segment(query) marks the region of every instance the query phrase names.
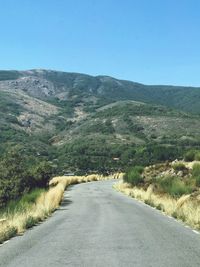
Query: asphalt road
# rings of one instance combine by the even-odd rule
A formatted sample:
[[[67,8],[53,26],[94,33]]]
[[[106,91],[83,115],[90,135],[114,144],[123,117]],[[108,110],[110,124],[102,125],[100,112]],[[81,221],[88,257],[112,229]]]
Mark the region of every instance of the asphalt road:
[[[96,182],[72,186],[65,194],[65,198],[60,209],[55,212],[52,217],[43,223],[26,232],[23,236],[16,237],[0,247],[0,266],[7,267],[59,267],[68,266],[99,267],[120,266],[143,267],[148,266],[157,267],[187,267],[200,266],[200,236],[173,219],[163,215],[160,212],[117,192],[112,189],[112,181]]]

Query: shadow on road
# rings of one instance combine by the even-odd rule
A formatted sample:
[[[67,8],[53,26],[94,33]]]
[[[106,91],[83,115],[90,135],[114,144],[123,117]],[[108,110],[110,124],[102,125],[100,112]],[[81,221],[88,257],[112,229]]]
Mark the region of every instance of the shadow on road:
[[[62,202],[59,209],[58,210],[58,211],[67,210],[66,207],[71,204],[72,204],[72,201],[67,197],[65,197]]]

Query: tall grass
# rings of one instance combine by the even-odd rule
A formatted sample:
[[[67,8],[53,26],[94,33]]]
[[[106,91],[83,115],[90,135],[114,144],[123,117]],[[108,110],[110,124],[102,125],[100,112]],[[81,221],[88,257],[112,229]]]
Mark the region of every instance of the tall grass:
[[[41,194],[42,193],[46,191],[45,189],[37,188],[30,192],[23,195],[20,199],[16,200],[11,200],[5,207],[0,210],[0,219],[3,215],[4,216],[7,214],[13,214],[19,212],[23,212],[28,209],[29,209],[30,205],[35,204],[37,199]]]
[[[189,194],[179,197],[175,198],[167,194],[159,194],[155,192],[153,185],[150,185],[146,190],[142,188],[134,187],[127,183],[118,182],[114,186],[115,189],[122,192],[127,195],[142,201],[149,205],[153,206],[171,216],[183,221],[187,224],[196,229],[200,229],[200,206],[199,199],[193,197]]]
[[[118,173],[113,175],[104,177],[100,175],[78,176],[66,177],[55,177],[49,182],[50,187],[48,191],[42,190],[35,190],[30,193],[23,196],[19,201],[15,202],[10,202],[8,206],[4,209],[0,211],[0,243],[2,243],[6,240],[18,234],[22,233],[27,229],[35,225],[39,222],[42,221],[52,214],[59,206],[62,200],[65,189],[70,185],[78,183],[111,179],[116,178],[114,179],[122,178],[122,174]]]

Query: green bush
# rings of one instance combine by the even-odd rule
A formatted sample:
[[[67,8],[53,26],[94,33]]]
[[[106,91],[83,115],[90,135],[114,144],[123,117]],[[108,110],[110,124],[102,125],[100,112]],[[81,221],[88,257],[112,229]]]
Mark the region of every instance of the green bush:
[[[130,184],[135,186],[143,182],[143,177],[141,175],[144,169],[142,166],[136,166],[132,168],[124,175],[124,182],[130,183]]]
[[[184,156],[184,160],[188,162],[196,160],[195,159],[196,151],[194,150],[190,150],[186,152]]]
[[[195,160],[200,161],[200,151],[196,152],[195,156]]]
[[[163,179],[162,177],[157,179],[157,182],[161,188],[164,192],[169,192],[171,187],[172,187],[172,183],[174,179],[174,176],[165,176]]]
[[[142,166],[136,166],[135,165],[134,170],[140,174],[142,174],[144,170],[144,167]]]
[[[196,186],[200,187],[200,175],[198,176],[195,177]]]
[[[174,166],[172,166],[175,171],[183,171],[187,169],[184,163],[178,162],[174,164],[172,165]]]
[[[43,156],[37,157],[30,156],[24,148],[19,146],[18,146],[12,148],[5,152],[2,161],[0,158],[0,207],[4,207],[10,200],[16,200],[23,195],[35,188],[41,187],[42,188],[46,187],[49,180],[52,175],[53,169],[52,164],[44,159],[46,158],[41,157]]]
[[[184,194],[188,194],[192,192],[192,188],[184,183],[184,182],[177,179],[175,179],[172,184],[172,186],[169,192],[170,194],[170,195],[178,197],[184,195]]]
[[[195,180],[196,184],[196,186],[200,186],[200,164],[199,163],[195,163],[193,166],[192,171],[192,175]]]
[[[196,150],[192,149],[194,150],[190,150],[186,152],[184,157],[185,161],[190,162],[190,161],[194,161],[195,160],[200,161],[200,151]]]
[[[193,165],[192,172],[193,177],[200,176],[200,164],[198,163],[196,163]]]
[[[166,193],[170,194],[171,196],[178,197],[182,195],[191,193],[192,191],[192,187],[188,185],[187,185],[177,177],[175,176],[167,176],[163,178],[160,178],[158,181],[158,183],[163,191]]]

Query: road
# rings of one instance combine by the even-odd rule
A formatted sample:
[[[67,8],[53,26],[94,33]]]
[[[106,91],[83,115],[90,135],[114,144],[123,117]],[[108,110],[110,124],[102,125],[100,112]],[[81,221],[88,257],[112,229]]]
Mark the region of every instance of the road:
[[[67,191],[61,208],[54,213],[52,217],[48,219],[43,223],[26,232],[23,236],[19,236],[12,239],[0,247],[0,266],[7,267],[61,267],[65,266],[100,267],[122,267],[126,266],[155,267],[191,267],[200,266],[200,236],[173,219],[166,216],[155,210],[112,189],[113,181],[105,181],[76,185],[72,187]]]

